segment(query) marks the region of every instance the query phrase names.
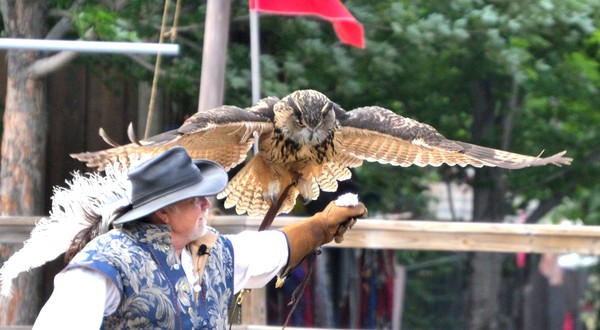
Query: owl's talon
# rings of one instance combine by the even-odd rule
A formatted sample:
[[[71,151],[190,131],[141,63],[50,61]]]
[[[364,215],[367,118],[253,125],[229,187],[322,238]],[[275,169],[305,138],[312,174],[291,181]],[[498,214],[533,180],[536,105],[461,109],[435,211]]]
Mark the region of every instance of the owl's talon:
[[[263,200],[265,203],[269,203],[269,201],[271,205],[275,205],[275,204],[277,201],[276,195],[274,194],[263,194]]]

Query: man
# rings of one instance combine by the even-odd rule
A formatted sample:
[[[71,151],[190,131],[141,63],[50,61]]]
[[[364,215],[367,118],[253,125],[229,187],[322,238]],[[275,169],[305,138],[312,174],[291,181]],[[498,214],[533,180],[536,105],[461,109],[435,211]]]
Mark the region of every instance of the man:
[[[175,147],[143,163],[127,174],[131,185],[131,200],[127,207],[118,209],[112,223],[116,228],[92,240],[79,251],[65,269],[55,277],[55,287],[51,297],[38,316],[33,329],[158,328],[162,329],[227,328],[227,311],[234,293],[244,288],[254,288],[263,286],[282,270],[289,271],[314,249],[333,240],[341,242],[346,223],[366,214],[366,208],[360,203],[351,207],[340,207],[331,202],[324,211],[299,223],[277,230],[257,232],[246,231],[237,235],[224,236],[207,226],[206,219],[211,203],[206,197],[216,195],[227,186],[227,172],[217,164],[206,160],[192,161],[184,148]]]

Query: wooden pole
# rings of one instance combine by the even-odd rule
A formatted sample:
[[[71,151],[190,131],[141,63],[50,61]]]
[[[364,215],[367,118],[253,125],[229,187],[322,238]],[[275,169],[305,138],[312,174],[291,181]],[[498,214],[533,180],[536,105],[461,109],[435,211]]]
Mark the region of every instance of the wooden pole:
[[[208,0],[207,5],[202,63],[198,111],[219,106],[223,104],[224,85],[228,37],[231,0]]]

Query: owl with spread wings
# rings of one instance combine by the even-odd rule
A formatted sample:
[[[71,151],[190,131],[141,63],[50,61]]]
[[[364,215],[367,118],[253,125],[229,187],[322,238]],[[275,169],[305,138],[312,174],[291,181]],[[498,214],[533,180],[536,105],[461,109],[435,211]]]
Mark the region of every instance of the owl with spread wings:
[[[183,123],[181,127],[138,141],[130,129],[129,136],[133,143],[118,146],[101,132],[105,140],[114,147],[101,151],[72,154],[73,157],[101,170],[109,163],[126,161],[133,156],[154,155],[174,146],[184,146],[192,158],[204,158],[218,162],[228,171],[245,160],[253,145],[257,143],[257,151],[231,180],[226,189],[216,197],[223,199],[225,208],[235,207],[237,214],[264,215],[277,204],[276,214],[291,211],[299,194],[307,202],[318,198],[320,191],[337,191],[338,181],[351,178],[350,168],[358,167],[365,161],[402,166],[438,166],[442,164],[479,167],[486,166],[514,169],[551,164],[558,165],[570,165],[572,158],[564,157],[566,150],[545,158],[518,154],[447,139],[431,126],[396,114],[389,110],[374,105],[346,111],[316,90],[299,90],[282,98],[268,97],[245,109],[228,105],[198,112]]]

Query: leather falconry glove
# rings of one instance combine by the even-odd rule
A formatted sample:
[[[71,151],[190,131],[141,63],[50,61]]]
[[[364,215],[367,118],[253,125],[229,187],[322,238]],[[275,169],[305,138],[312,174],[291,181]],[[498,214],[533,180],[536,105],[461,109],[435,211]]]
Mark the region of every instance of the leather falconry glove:
[[[337,206],[334,202],[330,202],[328,206],[322,211],[303,221],[290,225],[284,227],[280,229],[286,234],[289,245],[289,256],[288,263],[278,281],[277,287],[283,284],[282,279],[285,279],[294,268],[309,254],[314,250],[322,245],[330,242],[334,239],[336,243],[341,243],[344,238],[343,236],[347,229],[352,227],[356,222],[358,218],[365,218],[367,214],[367,208],[361,203],[349,207],[343,206]]]

